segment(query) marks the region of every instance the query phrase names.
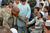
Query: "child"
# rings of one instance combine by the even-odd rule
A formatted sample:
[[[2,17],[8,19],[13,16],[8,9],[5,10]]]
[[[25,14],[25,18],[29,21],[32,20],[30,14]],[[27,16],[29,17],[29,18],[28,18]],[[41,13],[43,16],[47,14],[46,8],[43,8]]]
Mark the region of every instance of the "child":
[[[8,6],[6,7],[10,8],[13,8],[13,2],[9,2]]]
[[[40,10],[38,11],[41,12],[43,11],[43,3],[40,3],[39,6]]]
[[[48,20],[47,19],[49,7],[47,6],[44,7],[43,18],[44,20]]]
[[[32,13],[31,18],[31,20],[35,18],[37,15],[39,11],[39,7],[35,7],[34,9],[34,13]]]
[[[43,22],[44,22],[42,18],[43,17],[42,13],[39,12],[37,17],[31,21],[27,23],[26,22],[26,27],[31,24],[35,23],[35,26],[33,28],[29,28],[30,31],[31,29],[31,33],[42,33],[42,28],[43,30],[42,26]]]
[[[1,9],[2,8],[6,8],[7,6],[7,4],[6,3],[2,3]]]
[[[37,17],[39,11],[39,7],[35,7],[34,9],[34,13],[31,14],[30,21],[36,17]],[[34,24],[32,24],[28,27],[31,27],[35,25],[35,22]]]
[[[50,33],[50,12],[48,15],[48,19],[45,23],[44,33]]]
[[[16,7],[17,7],[20,2],[20,0],[15,0],[13,6]]]
[[[30,14],[31,14],[31,10],[29,4],[25,1],[27,0],[21,0],[21,2],[18,7],[19,7],[20,11],[19,13],[22,17],[22,19],[23,17],[25,21],[28,22],[29,22]],[[25,23],[24,23],[19,20],[17,20],[18,29],[18,33],[22,33],[22,32],[24,28],[24,33],[28,33],[27,30],[26,26],[25,28]]]

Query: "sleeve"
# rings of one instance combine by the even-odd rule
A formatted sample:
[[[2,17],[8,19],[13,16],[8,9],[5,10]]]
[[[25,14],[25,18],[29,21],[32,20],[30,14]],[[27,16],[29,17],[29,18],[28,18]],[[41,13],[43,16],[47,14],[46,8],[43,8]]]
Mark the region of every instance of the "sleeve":
[[[37,17],[35,17],[32,21],[28,22],[29,25],[34,23],[36,21]]]
[[[27,12],[28,12],[26,16],[28,18],[30,18],[31,13],[31,9],[28,3]]]
[[[21,21],[25,23],[27,22],[23,20],[25,19],[21,18],[23,17],[18,14],[17,18]]]

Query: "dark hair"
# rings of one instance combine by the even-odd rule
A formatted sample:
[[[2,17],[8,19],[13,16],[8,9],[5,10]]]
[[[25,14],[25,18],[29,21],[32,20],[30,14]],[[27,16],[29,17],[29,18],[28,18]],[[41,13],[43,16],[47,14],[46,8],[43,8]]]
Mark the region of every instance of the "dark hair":
[[[13,2],[11,1],[7,4],[9,5],[11,2],[13,5]]]
[[[46,8],[48,11],[49,9],[49,7],[47,6],[43,7]]]
[[[43,6],[45,4],[41,3],[39,3]]]
[[[35,10],[36,8],[39,12],[39,7],[35,7]]]
[[[47,14],[50,15],[50,12]]]
[[[39,12],[41,15],[42,18],[43,16],[43,14]]]
[[[6,5],[7,7],[7,4],[6,3],[2,3],[2,6]]]
[[[19,0],[22,2],[26,2],[26,0]]]

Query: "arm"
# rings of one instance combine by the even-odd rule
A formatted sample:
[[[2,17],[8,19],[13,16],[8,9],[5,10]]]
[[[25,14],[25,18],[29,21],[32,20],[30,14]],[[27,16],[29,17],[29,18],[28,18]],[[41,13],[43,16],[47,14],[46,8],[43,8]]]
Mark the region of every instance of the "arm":
[[[27,22],[23,20],[25,19],[21,18],[23,17],[18,14],[17,17],[19,20],[25,23]]]
[[[31,20],[33,21],[28,22],[29,25],[34,23],[35,19]]]
[[[27,10],[27,14],[26,16],[29,20],[31,13],[31,9],[28,3],[27,7],[28,5]]]

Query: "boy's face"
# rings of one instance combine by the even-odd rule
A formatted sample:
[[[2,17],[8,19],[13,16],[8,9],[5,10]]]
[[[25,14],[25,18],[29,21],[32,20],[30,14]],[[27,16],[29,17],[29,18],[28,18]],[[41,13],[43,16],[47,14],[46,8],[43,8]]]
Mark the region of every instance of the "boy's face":
[[[21,0],[15,0],[16,4],[19,4],[19,1]]]
[[[40,4],[39,3],[39,8],[42,9],[44,7]]]
[[[41,18],[41,14],[39,12],[38,14],[38,18]]]
[[[50,15],[47,16],[48,20],[50,20]]]
[[[24,4],[25,6],[26,2],[21,2],[23,6]]]
[[[9,3],[9,7],[12,7],[14,5],[11,3]]]
[[[35,7],[34,12],[36,15],[38,12],[38,11]]]
[[[44,7],[44,12],[48,12],[49,11],[45,8]]]

